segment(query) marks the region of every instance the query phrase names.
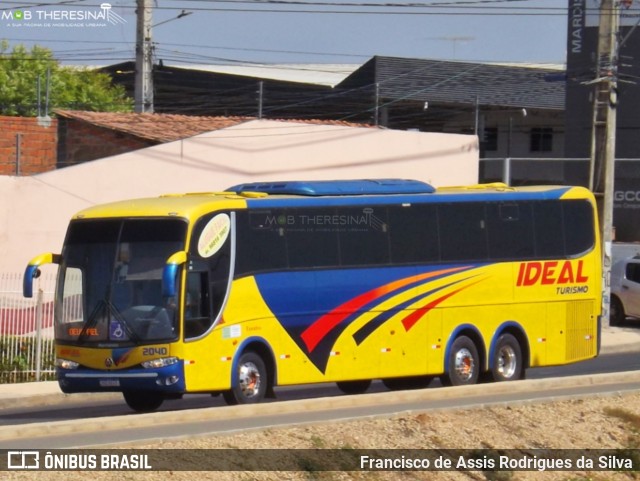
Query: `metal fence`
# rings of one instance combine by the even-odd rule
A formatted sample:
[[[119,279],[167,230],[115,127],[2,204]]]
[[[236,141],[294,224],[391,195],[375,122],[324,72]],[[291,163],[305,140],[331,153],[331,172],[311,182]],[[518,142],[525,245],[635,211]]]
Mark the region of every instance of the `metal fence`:
[[[22,282],[23,274],[0,273],[0,383],[36,381],[54,378],[53,314],[53,297],[55,282],[55,275],[43,275],[34,282],[34,298],[29,299],[22,297]]]

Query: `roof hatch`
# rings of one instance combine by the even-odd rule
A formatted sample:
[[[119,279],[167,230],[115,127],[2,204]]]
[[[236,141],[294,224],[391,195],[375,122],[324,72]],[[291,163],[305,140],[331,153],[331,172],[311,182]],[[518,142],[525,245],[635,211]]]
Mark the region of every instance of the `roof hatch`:
[[[432,193],[437,189],[423,181],[400,179],[363,179],[361,180],[304,181],[262,182],[239,184],[225,190],[238,193],[249,192],[262,192],[270,194],[289,195],[320,196],[353,195],[405,194]]]

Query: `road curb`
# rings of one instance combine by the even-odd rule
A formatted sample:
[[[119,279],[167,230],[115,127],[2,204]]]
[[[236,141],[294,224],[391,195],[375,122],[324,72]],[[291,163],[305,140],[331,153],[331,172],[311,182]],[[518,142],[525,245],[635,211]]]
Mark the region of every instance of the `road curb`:
[[[58,390],[57,392],[54,391],[45,393],[22,395],[0,397],[0,404],[2,408],[19,407],[27,407],[46,406],[56,404],[66,400],[76,401],[91,400],[106,401],[116,399],[122,399],[122,393],[103,393],[71,394],[66,394]]]
[[[0,427],[0,440],[30,438],[77,433],[96,432],[164,425],[255,417],[262,417],[272,415],[292,414],[314,410],[321,411],[353,407],[363,408],[374,405],[415,402],[491,394],[512,394],[516,392],[535,392],[559,390],[574,387],[627,383],[631,384],[638,383],[630,390],[640,390],[640,370],[620,373],[611,373],[559,378],[553,378],[442,388],[430,388],[421,390],[384,392],[364,395],[330,397],[250,405],[216,407],[183,411],[175,411],[144,414],[131,414],[123,416],[93,418],[88,423],[86,419]]]

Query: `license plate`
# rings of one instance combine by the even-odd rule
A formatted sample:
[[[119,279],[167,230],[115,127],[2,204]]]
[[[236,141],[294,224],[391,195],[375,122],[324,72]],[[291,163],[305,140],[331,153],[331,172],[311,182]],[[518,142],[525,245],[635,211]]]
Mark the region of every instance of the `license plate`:
[[[117,379],[101,379],[98,384],[102,387],[119,387],[121,382]]]

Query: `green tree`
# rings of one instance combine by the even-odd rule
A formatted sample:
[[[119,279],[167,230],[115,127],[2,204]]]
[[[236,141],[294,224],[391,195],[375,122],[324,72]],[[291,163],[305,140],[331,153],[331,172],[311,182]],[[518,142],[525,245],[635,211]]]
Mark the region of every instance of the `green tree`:
[[[8,42],[4,40],[0,43],[0,115],[15,116],[36,116],[38,112],[38,77],[41,85],[40,113],[44,114],[47,78],[49,78],[48,112],[58,108],[63,109],[121,112],[132,111],[133,101],[126,94],[122,86],[112,84],[111,79],[108,75],[92,70],[60,65],[49,49],[34,45],[30,50],[20,44],[11,49]]]

